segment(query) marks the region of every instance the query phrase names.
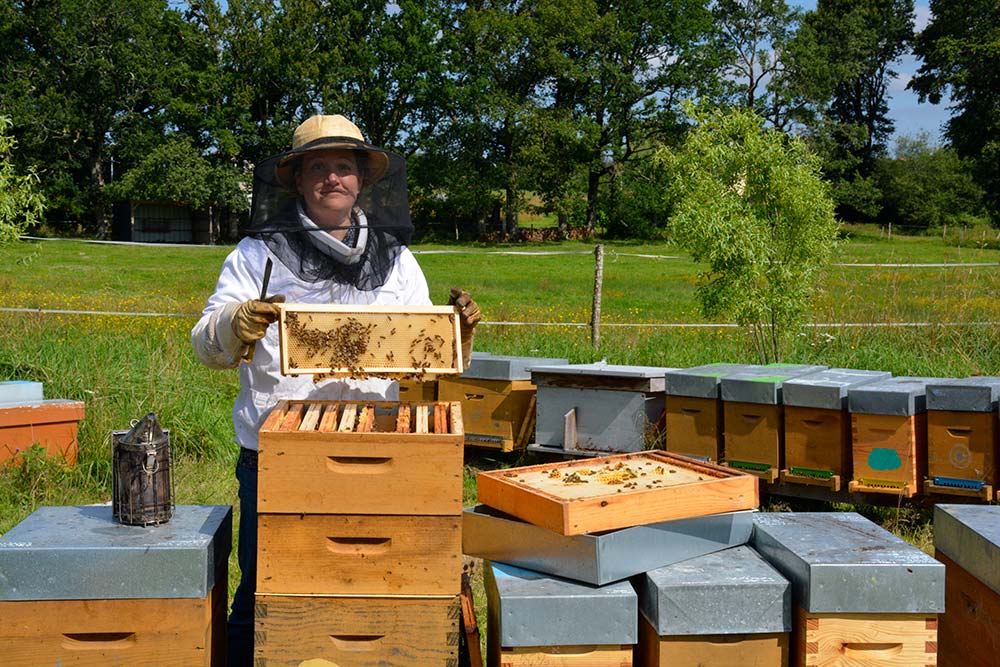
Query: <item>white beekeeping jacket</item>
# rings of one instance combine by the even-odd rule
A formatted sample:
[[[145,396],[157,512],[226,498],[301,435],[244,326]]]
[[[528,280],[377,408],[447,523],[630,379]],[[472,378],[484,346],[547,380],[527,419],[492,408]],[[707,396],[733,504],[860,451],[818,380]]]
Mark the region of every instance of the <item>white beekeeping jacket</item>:
[[[315,384],[312,375],[284,376],[280,373],[277,326],[270,326],[265,337],[257,343],[253,362],[239,363],[244,345],[235,337],[231,327],[232,314],[243,301],[259,298],[267,257],[272,257],[273,266],[267,295],[284,294],[287,302],[354,305],[431,305],[427,283],[412,253],[404,247],[384,285],[374,291],[362,291],[350,286],[327,281],[316,283],[303,282],[274,257],[261,240],[244,238],[225,260],[215,290],[191,333],[193,346],[199,359],[209,367],[222,369],[239,367],[240,391],[233,408],[235,440],[242,447],[257,450],[257,433],[266,416],[279,401],[285,399],[364,400],[398,400],[398,383],[382,379],[350,380],[330,379]]]

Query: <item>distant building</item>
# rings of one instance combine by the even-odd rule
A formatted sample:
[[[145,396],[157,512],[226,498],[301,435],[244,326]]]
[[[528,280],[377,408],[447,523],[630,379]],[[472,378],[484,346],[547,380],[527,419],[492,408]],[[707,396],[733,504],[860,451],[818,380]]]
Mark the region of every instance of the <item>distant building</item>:
[[[112,224],[112,240],[155,243],[171,243],[212,244],[217,243],[222,235],[218,222],[210,209],[193,210],[186,205],[170,202],[133,201],[120,203],[115,207]]]

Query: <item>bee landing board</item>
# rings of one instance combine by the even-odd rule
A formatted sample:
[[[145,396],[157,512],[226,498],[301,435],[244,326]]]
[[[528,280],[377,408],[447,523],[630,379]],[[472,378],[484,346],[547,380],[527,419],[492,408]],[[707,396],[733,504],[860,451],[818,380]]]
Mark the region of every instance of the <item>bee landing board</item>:
[[[478,473],[478,498],[481,503],[564,535],[576,535],[677,519],[758,508],[758,483],[756,478],[730,469],[666,453],[651,451]]]
[[[394,306],[356,306],[305,304],[283,304],[280,310],[279,333],[281,371],[283,375],[317,374],[358,377],[374,376],[387,377],[458,374],[463,371],[459,325],[453,306],[398,307]]]

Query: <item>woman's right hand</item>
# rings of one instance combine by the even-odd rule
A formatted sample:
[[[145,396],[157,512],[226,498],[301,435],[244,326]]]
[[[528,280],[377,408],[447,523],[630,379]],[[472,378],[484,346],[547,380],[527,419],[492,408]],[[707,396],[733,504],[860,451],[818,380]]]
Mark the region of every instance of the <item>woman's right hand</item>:
[[[249,345],[264,337],[268,326],[278,319],[280,310],[277,304],[285,301],[284,295],[278,294],[269,297],[264,300],[249,300],[242,303],[235,312],[231,322],[233,331],[237,338],[245,344]]]

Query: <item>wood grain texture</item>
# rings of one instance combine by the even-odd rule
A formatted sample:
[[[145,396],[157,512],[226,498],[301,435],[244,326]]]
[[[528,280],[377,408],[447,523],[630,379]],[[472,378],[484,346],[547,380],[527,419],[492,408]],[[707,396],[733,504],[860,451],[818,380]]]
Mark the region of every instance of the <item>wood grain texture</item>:
[[[258,521],[257,591],[261,593],[335,595],[457,595],[460,591],[461,563],[461,521],[460,517],[413,516],[325,515],[259,514]]]
[[[934,557],[946,566],[945,597],[945,613],[941,615],[938,631],[938,664],[942,667],[994,667],[1000,659],[1000,594],[988,587],[941,552],[936,550]]]
[[[788,633],[687,636],[658,636],[656,630],[644,615],[639,614],[639,640],[635,650],[635,666],[641,667],[788,667],[790,650],[790,638]]]
[[[564,647],[522,647],[500,649],[499,667],[633,667],[633,646],[566,646]]]
[[[261,430],[259,434],[258,493],[258,510],[263,513],[457,515],[461,513],[463,436],[461,432],[449,434],[415,434],[377,431],[368,433],[345,432],[295,431],[290,432]],[[397,417],[393,412],[390,420],[394,425]]]
[[[799,467],[812,470],[829,471],[843,478],[850,478],[852,457],[850,415],[844,410],[838,410],[791,406],[784,406],[784,434],[785,468]]]
[[[528,380],[505,380],[456,377],[442,377],[438,384],[438,395],[441,400],[461,402],[463,406],[464,422],[468,445],[496,448],[506,451],[513,451],[519,442],[518,437],[529,414],[537,388]]]
[[[226,590],[227,577],[223,577],[206,598],[186,599],[75,600],[53,601],[0,601],[0,644],[3,648],[0,660],[5,667],[37,667],[41,665],[92,667],[131,667],[138,665],[154,667],[225,666]]]
[[[723,401],[724,419],[724,460],[729,461],[740,461],[768,465],[777,473],[782,467],[782,456],[784,441],[783,414],[783,406],[727,401]]]
[[[936,615],[918,614],[812,614],[797,606],[794,621],[792,666],[797,667],[923,667],[937,664],[938,619]]]
[[[852,481],[849,486],[851,490],[902,495],[907,498],[920,492],[927,467],[927,442],[926,413],[909,416],[879,415],[852,413],[851,417],[852,429]],[[902,494],[899,488],[881,487],[878,482],[897,482],[905,485]]]
[[[666,450],[673,453],[689,456],[702,457],[717,463],[723,455],[724,438],[723,411],[719,399],[667,395],[665,414]]]
[[[952,478],[980,481],[994,488],[1000,487],[1000,472],[996,464],[998,453],[998,439],[999,431],[996,412],[968,412],[931,410],[927,414],[928,477],[942,476]]]
[[[573,535],[696,516],[756,508],[758,504],[758,483],[756,478],[716,465],[703,463],[664,452],[644,452],[478,473],[477,483],[480,502],[527,521],[565,535]],[[662,470],[632,480],[633,488],[598,482],[597,475],[606,468],[620,464],[637,470],[650,464]],[[574,474],[585,479],[588,471],[596,478],[594,483],[565,485],[565,476]]]
[[[460,602],[458,598],[391,598],[297,597],[258,594],[256,608],[255,667],[297,667],[306,660],[326,660],[340,667],[458,667]]]

